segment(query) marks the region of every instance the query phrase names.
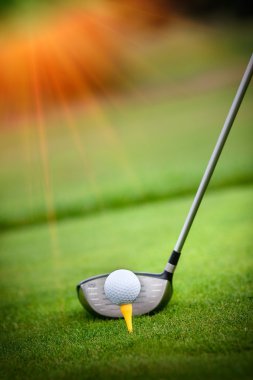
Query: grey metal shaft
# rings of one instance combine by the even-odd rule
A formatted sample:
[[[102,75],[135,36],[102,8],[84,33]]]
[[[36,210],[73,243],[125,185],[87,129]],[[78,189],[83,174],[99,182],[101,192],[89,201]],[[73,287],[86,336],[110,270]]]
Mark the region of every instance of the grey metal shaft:
[[[206,169],[189,212],[186,219],[178,239],[174,249],[175,251],[180,253],[182,249],[189,232],[194,219],[199,207],[208,185],[217,163],[227,138],[242,101],[252,76],[253,72],[253,53],[249,62],[240,84],[233,102],[221,132]]]

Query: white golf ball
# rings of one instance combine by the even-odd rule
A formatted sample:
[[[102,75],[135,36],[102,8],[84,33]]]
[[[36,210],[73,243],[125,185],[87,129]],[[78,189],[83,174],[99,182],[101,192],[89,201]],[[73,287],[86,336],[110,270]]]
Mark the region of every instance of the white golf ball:
[[[105,292],[106,296],[112,303],[120,305],[132,303],[138,296],[140,292],[141,287],[140,282],[137,276],[132,272],[128,270],[121,269],[113,272],[108,276],[105,282],[104,287]]]

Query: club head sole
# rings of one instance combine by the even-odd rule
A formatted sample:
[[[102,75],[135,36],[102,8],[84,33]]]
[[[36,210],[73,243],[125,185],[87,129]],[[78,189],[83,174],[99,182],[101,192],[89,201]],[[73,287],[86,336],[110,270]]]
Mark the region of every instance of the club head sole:
[[[168,276],[168,272],[162,274],[142,273],[135,273],[139,280],[141,285],[141,289],[139,295],[133,303],[133,315],[137,315],[152,314],[157,312],[167,305],[172,295],[172,276]],[[89,278],[81,282],[77,287],[78,298],[85,309],[95,316],[107,318],[123,318],[119,306],[112,303],[106,296],[104,290],[104,284],[106,279],[109,274],[105,274]]]

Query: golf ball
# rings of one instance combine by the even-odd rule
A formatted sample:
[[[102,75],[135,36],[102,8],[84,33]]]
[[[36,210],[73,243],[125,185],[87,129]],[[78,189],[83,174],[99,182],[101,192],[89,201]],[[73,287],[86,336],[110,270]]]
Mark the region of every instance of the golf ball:
[[[121,269],[113,272],[108,276],[105,282],[104,287],[106,297],[113,303],[119,305],[132,303],[138,296],[140,292],[141,287],[140,282],[137,276],[132,272],[128,270]]]

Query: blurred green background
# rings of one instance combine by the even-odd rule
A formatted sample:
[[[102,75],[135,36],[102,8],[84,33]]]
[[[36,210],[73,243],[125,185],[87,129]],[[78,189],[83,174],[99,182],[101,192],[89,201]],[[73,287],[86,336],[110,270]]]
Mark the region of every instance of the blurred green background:
[[[181,2],[101,1],[81,3],[55,2],[46,3],[17,1],[1,3],[1,39],[0,110],[1,127],[0,152],[1,156],[0,179],[1,204],[0,214],[1,236],[1,294],[3,379],[32,378],[156,378],[195,379],[210,378],[249,379],[252,372],[252,231],[253,227],[252,206],[253,161],[252,154],[252,109],[253,89],[250,85],[207,194],[186,245],[174,282],[175,292],[170,305],[156,316],[134,318],[134,335],[127,335],[123,321],[103,321],[95,319],[82,310],[75,295],[75,284],[86,277],[123,267],[138,271],[161,271],[175,242],[252,51],[253,29],[250,7],[247,2],[232,2],[228,8],[225,2]]]

